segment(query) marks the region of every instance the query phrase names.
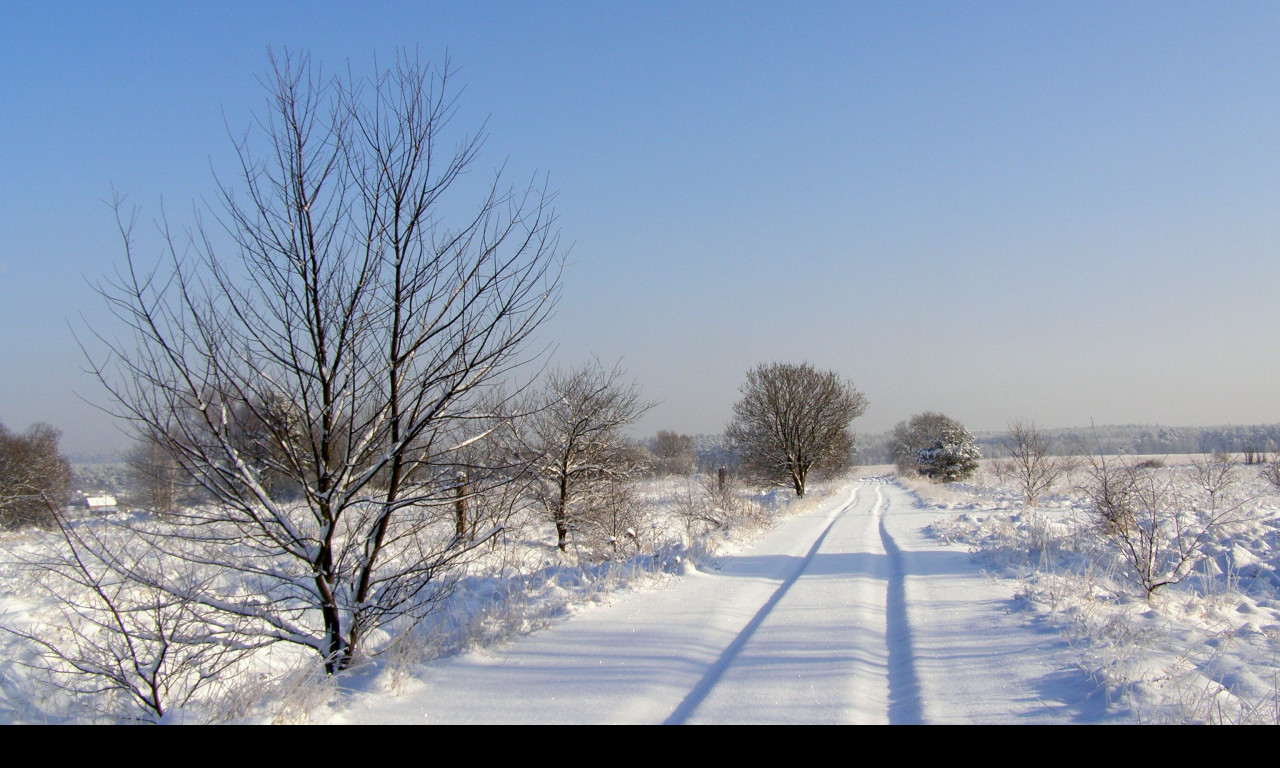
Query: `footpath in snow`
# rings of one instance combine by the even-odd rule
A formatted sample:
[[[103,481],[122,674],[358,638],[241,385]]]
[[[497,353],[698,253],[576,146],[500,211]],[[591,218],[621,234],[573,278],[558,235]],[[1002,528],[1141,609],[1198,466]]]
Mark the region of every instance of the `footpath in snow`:
[[[358,694],[334,722],[363,723],[1042,723],[1093,722],[1107,719],[1102,693],[1075,665],[1076,655],[1055,632],[1036,629],[1026,613],[1010,613],[1011,586],[988,578],[962,545],[943,546],[922,532],[940,514],[891,480],[873,478],[855,482],[806,513],[788,518],[751,548],[677,581],[670,589],[620,595],[608,605],[590,607],[562,623],[499,648],[436,662],[398,694]]]

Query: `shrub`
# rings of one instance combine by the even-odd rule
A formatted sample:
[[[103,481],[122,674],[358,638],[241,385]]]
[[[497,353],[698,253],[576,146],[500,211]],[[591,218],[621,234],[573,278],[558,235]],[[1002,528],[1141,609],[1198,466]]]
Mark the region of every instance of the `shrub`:
[[[915,467],[917,472],[935,482],[949,483],[968,478],[977,470],[981,452],[973,436],[959,424],[953,423],[943,427],[940,434],[928,446],[918,449],[915,455]]]
[[[1206,554],[1206,549],[1218,536],[1249,517],[1248,505],[1252,498],[1230,500],[1229,492],[1238,480],[1234,465],[1211,459],[1196,460],[1190,469],[1192,483],[1179,484],[1174,470],[1162,471],[1120,458],[1094,457],[1089,458],[1089,477],[1083,489],[1089,499],[1100,535],[1118,550],[1128,578],[1143,589],[1148,600],[1162,587],[1180,582],[1192,574]]]

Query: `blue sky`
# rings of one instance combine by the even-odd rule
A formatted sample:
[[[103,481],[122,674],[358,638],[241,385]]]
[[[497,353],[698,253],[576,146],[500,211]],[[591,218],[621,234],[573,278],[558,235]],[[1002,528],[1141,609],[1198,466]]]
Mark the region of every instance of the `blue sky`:
[[[639,426],[639,432],[722,430],[746,369],[762,361],[806,360],[849,376],[872,402],[856,428],[878,432],[921,410],[941,410],[977,429],[998,429],[1013,417],[1053,426],[1143,422],[1180,425],[1276,421],[1280,266],[1280,3],[1242,3],[333,3],[82,3],[7,3],[0,7],[0,164],[6,181],[0,194],[0,421],[13,430],[43,420],[61,428],[70,451],[122,441],[85,401],[102,402],[70,330],[104,322],[92,285],[120,262],[121,249],[105,199],[115,186],[151,220],[163,208],[179,224],[234,171],[231,141],[262,112],[267,49],[305,51],[327,68],[366,74],[404,47],[435,61],[449,54],[462,87],[459,127],[488,126],[478,179],[501,164],[513,182],[547,173],[571,255],[559,311],[541,334],[561,364],[620,359],[648,398],[662,401]]]

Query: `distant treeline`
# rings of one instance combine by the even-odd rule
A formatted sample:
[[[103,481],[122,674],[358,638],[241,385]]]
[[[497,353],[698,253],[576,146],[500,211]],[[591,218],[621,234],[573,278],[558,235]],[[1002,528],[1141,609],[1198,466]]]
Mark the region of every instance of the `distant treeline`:
[[[1110,454],[1177,454],[1225,452],[1251,456],[1257,459],[1280,458],[1280,424],[1266,425],[1239,425],[1204,427],[1164,427],[1156,425],[1111,425],[1094,427],[1047,429],[1037,430],[1050,442],[1051,452],[1057,455],[1082,455],[1098,452]],[[82,462],[72,459],[74,483],[77,489],[122,494],[128,488],[127,467],[123,462]],[[720,467],[736,467],[738,458],[723,434],[699,434],[692,436],[698,471],[713,473]],[[860,465],[893,464],[894,458],[890,433],[865,434],[858,433],[855,438],[854,463]],[[985,458],[1003,457],[1005,432],[974,433]]]
[[[1266,425],[1238,425],[1203,427],[1166,427],[1155,425],[1116,425],[1076,428],[1040,429],[1040,433],[1050,442],[1051,452],[1060,455],[1080,455],[1099,452],[1109,454],[1178,454],[1223,452],[1251,455],[1280,453],[1280,424]],[[891,436],[887,433],[858,436],[856,461],[863,465],[893,463]],[[1003,456],[1005,432],[975,433],[984,457]]]

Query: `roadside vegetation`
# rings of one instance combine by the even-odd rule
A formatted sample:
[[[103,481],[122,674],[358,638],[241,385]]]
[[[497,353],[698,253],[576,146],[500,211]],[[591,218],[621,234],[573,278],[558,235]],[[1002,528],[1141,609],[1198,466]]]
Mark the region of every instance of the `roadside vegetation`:
[[[320,722],[355,689],[398,690],[433,659],[495,644],[535,630],[622,589],[661,588],[668,580],[742,545],[803,503],[783,488],[755,489],[741,486],[732,473],[638,476],[629,489],[630,508],[638,517],[632,534],[614,541],[589,524],[569,526],[564,550],[544,508],[531,495],[507,513],[503,527],[450,575],[448,595],[434,599],[428,616],[367,637],[350,670],[337,677],[325,673],[323,662],[302,648],[242,636],[236,645],[209,641],[210,627],[196,623],[188,606],[114,576],[100,559],[109,551],[117,566],[135,556],[138,526],[162,523],[162,515],[135,509],[103,516],[79,512],[53,528],[30,527],[0,538],[1,654],[7,661],[0,689],[0,722]],[[186,579],[219,579],[221,568],[188,568]],[[815,504],[824,499],[826,484],[819,482],[810,494]],[[443,515],[436,524],[442,531],[454,523]]]
[[[548,486],[537,476],[456,495],[430,517],[432,531],[477,541],[430,599],[429,609],[366,636],[348,670],[336,678],[307,650],[232,626],[219,628],[195,607],[128,575],[146,572],[156,554],[138,532],[157,531],[210,501],[188,496],[153,506],[155,486],[133,468],[87,467],[83,482],[127,482],[132,490],[110,514],[66,508],[49,523],[3,534],[0,574],[4,592],[0,651],[8,661],[0,688],[0,718],[7,722],[321,722],[354,690],[400,690],[433,659],[506,642],[622,590],[654,588],[749,541],[786,514],[819,502],[839,476],[824,475],[802,499],[785,480],[761,489],[734,469],[724,438],[664,431],[642,444],[611,433],[601,473],[586,472],[559,525],[543,503]],[[950,483],[914,473],[899,479],[940,513],[930,532],[942,543],[965,543],[994,575],[1013,580],[1014,605],[1072,639],[1079,647],[1081,665],[1107,690],[1110,706],[1140,722],[1276,723],[1280,655],[1280,489],[1275,465],[1225,453],[1189,456],[1059,456],[1034,424],[1014,422],[999,449],[1002,458],[984,460],[971,478]],[[229,577],[219,566],[188,561],[174,575],[196,588]],[[636,393],[631,386],[597,364],[585,370],[628,402]],[[244,597],[260,600],[246,583]]]
[[[1049,475],[1028,470],[1029,450],[1002,461],[988,462],[971,481],[943,486],[907,480],[925,502],[951,512],[930,529],[940,541],[967,543],[996,575],[1020,581],[1016,604],[1067,634],[1080,648],[1080,663],[1106,689],[1112,705],[1127,708],[1135,721],[1153,723],[1280,723],[1280,500],[1270,464],[1251,463],[1243,454],[1176,456],[1093,456],[1054,466],[1055,478],[1048,486],[1036,482]]]

